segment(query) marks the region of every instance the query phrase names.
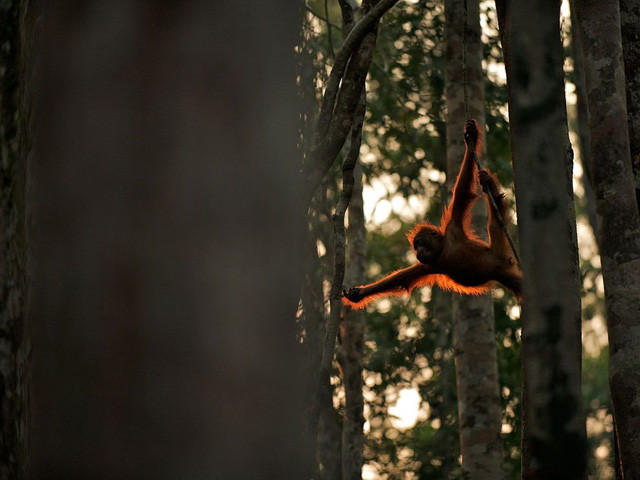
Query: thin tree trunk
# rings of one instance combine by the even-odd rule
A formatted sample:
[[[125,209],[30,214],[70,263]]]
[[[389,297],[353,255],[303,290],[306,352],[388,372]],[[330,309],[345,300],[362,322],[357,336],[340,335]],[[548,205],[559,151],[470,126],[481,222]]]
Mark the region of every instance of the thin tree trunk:
[[[342,434],[342,480],[360,480],[362,476],[364,439],[363,360],[365,323],[366,313],[362,310],[346,310],[341,325],[341,344],[338,357],[342,367],[345,391],[345,411]],[[359,152],[362,140],[362,124],[364,120],[366,101],[364,86],[358,113],[362,118],[355,118],[354,125],[361,127],[352,132],[349,149],[351,155],[356,155],[357,148],[358,158],[354,172],[354,186],[349,211],[349,224],[347,232],[347,245],[349,257],[348,285],[358,285],[366,283],[366,232],[363,205],[363,174],[359,159]],[[354,10],[348,1],[340,0],[343,29],[343,35],[348,35],[354,25]],[[363,7],[370,8],[366,2]]]
[[[640,210],[640,3],[636,0],[619,0],[620,10],[621,34],[625,74],[627,117],[632,164],[636,194],[636,201]]]
[[[440,369],[439,381],[441,385],[442,397],[441,406],[436,410],[441,426],[446,426],[448,418],[446,407],[457,403],[457,395],[455,381],[450,381],[452,368],[455,368],[455,353],[453,362],[444,352],[451,348],[453,324],[453,310],[452,292],[437,289],[433,289],[430,304],[432,315],[437,323],[438,334],[436,344],[436,348],[440,349],[441,353],[437,359],[437,364]],[[451,472],[459,468],[457,458],[453,455],[447,455],[443,460],[440,470],[440,478],[445,479],[451,478]],[[447,202],[447,188],[441,186],[440,194],[444,206]]]
[[[340,356],[344,379],[346,401],[342,437],[342,480],[360,480],[362,476],[364,435],[363,430],[364,423],[363,410],[364,403],[363,394],[363,359],[365,324],[365,310],[348,310],[345,314],[341,327],[341,339]],[[354,173],[355,181],[351,204],[349,208],[348,246],[349,258],[349,285],[360,285],[366,283],[366,235],[362,191],[362,170],[358,163]]]
[[[507,0],[498,0],[497,4],[507,72],[512,150],[516,184],[518,219],[525,276],[522,321],[524,411],[522,461],[522,479],[546,479],[555,478],[582,480],[585,475],[585,421],[581,407],[581,319],[578,256],[572,184],[572,153],[569,145],[564,91],[563,54],[559,27],[560,2],[535,1],[526,3]]]
[[[640,219],[633,178],[627,121],[624,66],[620,27],[620,13],[617,1],[590,1],[578,0],[576,10],[583,48],[586,84],[588,94],[593,176],[600,227],[600,249],[606,301],[609,339],[609,379],[623,475],[626,479],[640,478],[640,411],[640,357],[636,354],[640,340],[640,246]]]
[[[12,0],[0,4],[0,110],[0,339],[0,411],[2,415],[0,425],[0,479],[25,479],[26,458],[27,396],[28,390],[27,365],[29,346],[29,339],[26,334],[27,263],[26,216],[28,133],[28,110],[25,92],[27,70],[25,44],[25,18],[26,5],[19,0]]]
[[[353,52],[337,95],[335,112],[328,125],[327,138],[331,138],[337,124],[340,128],[340,135],[351,132],[351,141],[348,152],[342,165],[343,181],[339,200],[332,218],[334,229],[334,271],[329,295],[330,315],[326,330],[322,359],[318,376],[315,403],[310,415],[313,420],[318,414],[320,405],[326,402],[330,385],[329,380],[334,357],[336,341],[342,310],[342,292],[344,285],[345,263],[345,248],[346,232],[344,224],[344,217],[352,196],[354,185],[354,170],[358,160],[365,110],[365,81],[373,56],[377,34],[378,19],[364,37],[359,47]],[[379,6],[386,4],[390,6],[394,3],[383,0],[364,0],[362,4],[363,16],[358,23],[351,25],[345,23],[345,31],[350,30],[341,49],[345,47],[354,32],[370,14],[378,10]],[[318,133],[323,133],[323,115],[326,115],[326,101],[330,88],[329,84],[323,100],[323,108],[320,114]],[[320,172],[317,167],[321,164],[311,156],[311,176],[306,176],[307,180],[313,183],[312,177]],[[357,93],[357,102],[353,104],[353,95]],[[347,18],[350,24],[353,18]]]
[[[503,452],[501,438],[501,402],[498,375],[493,306],[491,294],[476,297],[453,295],[453,324],[458,396],[458,409],[463,475],[465,479],[490,480],[503,478]],[[447,111],[447,172],[448,184],[452,187],[455,182],[465,150],[462,132],[467,115],[465,105],[465,78],[469,104],[469,116],[476,119],[484,129],[484,94],[482,66],[482,44],[480,40],[479,5],[478,1],[469,0],[465,19],[463,0],[445,0],[445,66]],[[487,226],[488,214],[485,202],[479,200],[473,208],[473,228],[487,241]]]
[[[588,114],[587,95],[584,74],[584,63],[583,59],[582,48],[575,15],[574,1],[572,1],[571,10],[571,30],[572,52],[574,63],[574,76],[576,91],[577,102],[576,115],[576,126],[581,163],[583,171],[582,178],[582,185],[584,189],[584,207],[590,225],[597,243],[599,242],[598,235],[598,227],[595,200],[595,196],[591,172],[590,149],[590,142],[588,120]]]
[[[299,20],[290,2],[229,3],[222,8],[218,3],[199,0],[166,3],[129,1],[38,1],[41,24],[35,124],[38,133],[34,147],[34,313],[37,409],[34,420],[34,479],[207,479],[310,478],[310,442],[302,435],[304,420],[302,356],[293,319],[302,278],[303,197],[297,164],[293,51]]]
[[[323,220],[310,214],[309,221],[310,225],[307,234],[307,245],[304,282],[301,292],[302,314],[302,323],[301,327],[304,331],[304,342],[307,354],[306,373],[310,379],[315,375],[319,368],[321,362],[323,343],[326,327],[326,313],[323,286],[324,278],[322,265],[318,257],[317,242],[319,238],[325,245],[331,240],[331,236],[323,235],[326,229],[320,224]],[[320,406],[319,419],[310,419],[313,423],[308,430],[317,440],[317,444],[312,468],[317,471],[318,478],[335,479],[340,478],[341,466],[341,422],[333,405],[333,388],[330,384],[327,388],[328,394]],[[312,400],[315,393],[311,388],[306,397]],[[320,199],[314,199],[314,203],[321,203]]]

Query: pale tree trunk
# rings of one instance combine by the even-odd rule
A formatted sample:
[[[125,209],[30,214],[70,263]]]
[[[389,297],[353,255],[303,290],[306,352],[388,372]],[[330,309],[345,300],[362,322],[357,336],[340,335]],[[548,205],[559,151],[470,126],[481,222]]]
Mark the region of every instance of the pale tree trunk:
[[[491,293],[480,296],[467,296],[453,295],[453,326],[458,398],[458,410],[463,477],[467,479],[489,480],[502,478],[503,451],[501,437],[501,401],[498,376],[494,313]],[[447,111],[447,179],[451,189],[455,183],[465,151],[463,139],[463,129],[467,115],[465,105],[464,78],[464,62],[466,70],[469,116],[476,119],[484,130],[484,94],[482,66],[482,45],[480,38],[479,5],[477,0],[468,1],[466,21],[463,11],[463,0],[445,0],[445,66]],[[488,213],[485,201],[479,200],[473,208],[473,228],[486,242],[488,238],[487,227]],[[463,61],[463,51],[466,47],[466,62]]]
[[[523,366],[523,424],[522,477],[526,479],[583,479],[585,475],[585,421],[581,407],[581,318],[579,273],[572,182],[572,153],[569,145],[564,91],[563,54],[559,27],[560,2],[535,1],[526,3],[500,0],[497,3],[507,72],[512,150],[516,184],[518,220],[525,276],[522,320]]]
[[[26,6],[21,0],[12,0],[0,4],[0,110],[0,351],[0,409],[2,413],[0,425],[0,479],[21,479],[25,477],[26,451],[27,394],[28,390],[27,365],[29,342],[26,329],[27,265],[26,215],[28,132],[28,111],[25,93],[27,64],[25,45],[26,26],[25,21]]]
[[[640,3],[636,0],[620,0],[620,13],[622,46],[625,72],[627,117],[630,147],[637,203],[640,210]]]
[[[620,458],[624,479],[640,478],[640,373],[640,358],[637,354],[640,336],[640,222],[633,178],[627,124],[624,66],[622,56],[619,7],[617,1],[576,1],[576,10],[583,47],[586,84],[588,95],[593,177],[600,228],[600,250],[605,291],[609,339],[609,380],[618,440]]]
[[[364,423],[363,410],[364,403],[363,394],[363,359],[365,324],[365,310],[347,310],[341,325],[341,343],[339,355],[344,376],[344,382],[346,399],[342,438],[342,480],[358,480],[362,478],[363,455],[363,444],[364,440],[363,427]],[[360,285],[366,283],[366,233],[363,206],[362,187],[362,170],[358,163],[354,173],[355,181],[351,204],[349,208],[348,247],[349,256],[348,285]]]
[[[297,344],[294,317],[301,281],[303,230],[302,201],[296,149],[296,119],[293,51],[299,20],[290,2],[258,2],[250,6],[194,0],[166,4],[129,0],[111,2],[91,1],[40,2],[39,71],[36,92],[34,160],[34,320],[36,360],[33,479],[205,479],[310,478],[310,442],[302,436],[304,422],[302,352]]]

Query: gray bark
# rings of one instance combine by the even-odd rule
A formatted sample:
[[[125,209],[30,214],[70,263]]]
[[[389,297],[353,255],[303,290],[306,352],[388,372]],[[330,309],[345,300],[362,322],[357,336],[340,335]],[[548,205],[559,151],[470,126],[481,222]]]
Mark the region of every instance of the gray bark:
[[[493,305],[491,294],[479,296],[467,296],[453,295],[453,331],[457,379],[459,425],[463,475],[465,479],[491,480],[503,478],[503,452],[501,438],[501,400],[499,388]],[[482,45],[480,38],[479,1],[467,1],[466,26],[462,0],[445,0],[445,89],[448,113],[447,122],[447,179],[451,189],[455,183],[465,151],[462,132],[467,115],[465,103],[465,86],[462,79],[466,79],[469,116],[476,119],[484,130],[484,92],[482,66]],[[488,240],[487,228],[488,214],[485,201],[480,200],[474,205],[472,226],[483,240]]]
[[[301,285],[302,203],[296,148],[296,120],[293,53],[299,20],[290,2],[258,2],[251,5],[193,0],[174,3],[80,1],[40,2],[39,66],[35,120],[38,136],[34,145],[34,322],[37,357],[35,386],[38,402],[34,420],[34,479],[99,479],[310,478],[309,442],[302,434],[304,421],[302,359],[293,318]]]
[[[522,477],[528,479],[583,479],[585,475],[585,421],[581,408],[581,321],[579,273],[572,182],[572,153],[568,139],[563,70],[563,54],[559,27],[560,2],[535,1],[526,3],[507,0],[497,2],[508,79],[511,137],[516,185],[518,219],[525,277],[522,319],[523,365],[523,424]]]
[[[620,28],[620,15],[618,2],[610,0],[600,2],[576,0],[576,10],[583,47],[586,84],[588,93],[593,177],[600,228],[600,250],[605,291],[609,340],[609,380],[617,434],[620,459],[624,478],[640,478],[640,468],[640,363],[637,350],[640,338],[640,220],[633,177],[627,122],[627,105],[625,93],[625,76]]]
[[[27,98],[25,94],[28,67],[26,54],[27,44],[26,5],[19,0],[12,0],[0,4],[0,110],[0,411],[2,415],[0,423],[0,479],[24,479],[27,463],[26,446],[28,383],[27,368],[30,346],[26,328],[27,312],[27,242],[26,238],[27,212],[26,202],[27,182],[27,158],[29,143]]]

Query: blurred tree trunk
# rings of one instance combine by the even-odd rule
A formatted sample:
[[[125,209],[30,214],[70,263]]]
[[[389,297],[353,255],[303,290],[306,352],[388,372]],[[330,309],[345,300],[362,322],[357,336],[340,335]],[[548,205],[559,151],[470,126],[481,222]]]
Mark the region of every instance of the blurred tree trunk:
[[[41,24],[35,124],[38,132],[34,158],[34,318],[37,357],[35,391],[38,402],[34,420],[34,479],[97,479],[310,478],[309,441],[302,436],[304,422],[302,361],[293,319],[301,282],[303,205],[296,158],[296,120],[293,49],[299,20],[289,1],[223,5],[201,0],[164,4],[132,1],[94,1],[39,2]]]
[[[364,403],[363,394],[363,359],[365,324],[365,310],[346,310],[341,327],[341,343],[339,355],[343,372],[346,398],[345,412],[342,435],[342,480],[360,480],[362,476],[364,435],[363,430],[364,423],[363,410]],[[358,163],[354,173],[355,184],[349,211],[348,243],[349,261],[348,285],[360,285],[366,283],[366,234],[363,204],[363,189],[362,170]]]
[[[2,415],[0,425],[0,479],[25,479],[26,461],[27,396],[28,388],[27,363],[30,346],[26,330],[27,266],[27,251],[26,228],[27,157],[29,148],[28,107],[25,92],[28,68],[27,64],[28,30],[26,23],[26,4],[18,0],[10,0],[0,4],[0,105],[0,338],[0,411]]]
[[[501,401],[498,376],[494,313],[491,294],[480,296],[468,296],[452,295],[455,359],[458,393],[458,409],[463,476],[468,479],[489,480],[502,478],[503,451],[501,437]],[[484,91],[482,67],[482,44],[480,38],[479,4],[477,0],[468,2],[466,20],[463,10],[463,0],[445,0],[445,90],[448,114],[447,121],[447,176],[449,187],[453,189],[465,150],[463,139],[463,128],[467,115],[465,105],[463,51],[466,47],[467,84],[469,116],[476,119],[484,132]],[[488,240],[487,224],[488,214],[485,202],[481,199],[474,205],[472,225],[481,238]]]
[[[640,210],[640,3],[635,0],[620,0],[621,35],[625,74],[627,115],[629,138],[637,205]]]
[[[620,15],[618,2],[611,0],[601,2],[576,0],[576,10],[583,48],[586,84],[588,95],[593,177],[600,227],[600,249],[606,301],[609,339],[609,379],[623,475],[626,479],[640,478],[640,388],[640,357],[636,354],[640,340],[640,246],[640,220],[633,176],[627,124],[627,104],[625,96],[625,76],[620,28]],[[631,79],[633,84],[639,80]]]
[[[593,188],[593,183],[591,174],[590,149],[590,142],[588,120],[588,114],[587,95],[584,74],[584,64],[582,51],[582,47],[578,30],[574,6],[575,0],[572,0],[571,11],[571,36],[572,54],[574,62],[574,78],[576,90],[577,103],[576,108],[576,129],[578,136],[578,141],[581,163],[583,171],[581,182],[584,189],[584,208],[595,239],[598,244],[598,227],[595,202],[595,194]]]
[[[579,270],[572,184],[572,152],[569,142],[564,91],[563,56],[559,25],[560,2],[535,1],[527,3],[498,0],[497,4],[507,73],[511,137],[516,186],[518,219],[525,275],[522,320],[523,367],[523,423],[522,478],[529,479],[561,478],[566,480],[583,479],[585,475],[585,421],[581,407],[581,320]]]

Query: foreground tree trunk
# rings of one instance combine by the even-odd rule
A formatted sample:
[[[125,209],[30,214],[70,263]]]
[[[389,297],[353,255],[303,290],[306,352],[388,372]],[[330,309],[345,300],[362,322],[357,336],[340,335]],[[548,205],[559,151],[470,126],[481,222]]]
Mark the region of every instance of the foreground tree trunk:
[[[458,409],[463,477],[467,479],[489,480],[502,479],[503,452],[501,438],[501,400],[499,387],[494,325],[494,314],[491,294],[480,296],[467,296],[453,295],[453,317],[455,360],[457,377]],[[463,9],[463,0],[445,0],[445,77],[447,109],[447,179],[451,189],[455,183],[465,149],[462,132],[467,115],[465,107],[465,87],[463,79],[467,80],[469,116],[476,119],[484,130],[484,95],[482,65],[482,44],[480,40],[479,5],[477,0],[468,2],[467,26]],[[472,226],[482,239],[487,240],[487,224],[488,214],[485,202],[481,199],[474,205]],[[462,58],[466,52],[466,63]]]
[[[27,368],[29,341],[26,329],[27,269],[26,211],[28,134],[28,107],[24,91],[27,80],[25,74],[29,70],[26,65],[26,6],[19,0],[12,0],[0,4],[0,110],[0,339],[0,409],[2,413],[0,425],[0,479],[21,479],[25,477],[26,451],[27,393],[28,389]]]
[[[640,340],[640,244],[640,220],[632,171],[626,111],[625,78],[620,31],[619,7],[616,1],[581,1],[576,1],[576,10],[583,48],[586,84],[588,95],[593,177],[597,209],[600,222],[600,249],[606,301],[609,339],[609,379],[623,476],[627,479],[640,478],[640,371],[640,357],[636,354]]]
[[[559,24],[560,2],[535,1],[526,3],[507,0],[498,0],[497,4],[508,80],[511,138],[516,184],[518,220],[525,276],[522,319],[523,367],[523,423],[522,478],[580,480],[585,477],[585,420],[581,410],[581,320],[578,258],[572,183],[572,154],[568,138],[564,91],[563,56]]]
[[[302,193],[298,180],[293,50],[299,20],[290,2],[258,2],[250,6],[193,0],[166,4],[133,1],[83,1],[39,2],[41,24],[35,125],[39,134],[35,146],[34,293],[37,363],[35,385],[38,401],[34,422],[34,479],[99,479],[309,478],[310,457],[303,431],[302,359],[293,319],[301,283]]]

